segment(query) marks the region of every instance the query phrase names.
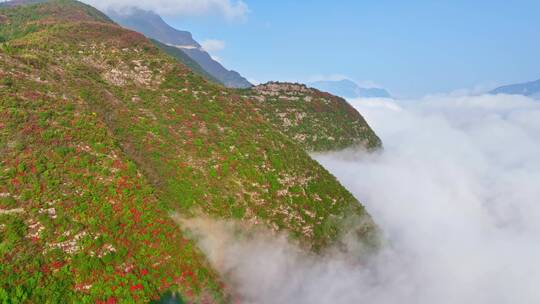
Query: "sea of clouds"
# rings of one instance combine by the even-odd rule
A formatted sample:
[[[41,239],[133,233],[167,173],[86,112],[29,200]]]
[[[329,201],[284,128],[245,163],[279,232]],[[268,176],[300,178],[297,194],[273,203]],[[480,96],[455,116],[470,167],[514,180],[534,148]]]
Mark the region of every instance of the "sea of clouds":
[[[354,100],[350,101],[365,117],[384,142],[384,152],[369,154],[356,150],[314,155],[316,159],[339,179],[365,206],[381,229],[387,242],[377,255],[362,263],[352,263],[354,259],[340,254],[326,254],[318,256],[303,251],[284,237],[261,232],[257,237],[239,237],[231,223],[196,221],[182,224],[194,231],[211,262],[231,283],[246,303],[289,303],[444,304],[466,303],[485,304],[512,303],[540,303],[540,102],[517,96],[432,96],[416,101],[372,100]]]

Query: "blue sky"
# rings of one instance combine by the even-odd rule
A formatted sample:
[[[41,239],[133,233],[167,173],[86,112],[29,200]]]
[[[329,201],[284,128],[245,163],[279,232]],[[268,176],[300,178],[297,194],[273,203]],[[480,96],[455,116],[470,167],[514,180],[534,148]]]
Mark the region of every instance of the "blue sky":
[[[280,1],[245,0],[249,11],[244,18],[227,19],[213,14],[198,16],[166,17],[167,22],[178,28],[191,31],[197,40],[215,39],[225,41],[225,48],[212,51],[227,67],[237,70],[250,79],[262,82],[270,80],[306,81],[343,75],[360,82],[373,83],[389,89],[396,97],[416,97],[428,94],[449,92],[461,89],[484,90],[503,84],[540,79],[540,1],[472,1],[391,1],[387,0],[367,1]]]

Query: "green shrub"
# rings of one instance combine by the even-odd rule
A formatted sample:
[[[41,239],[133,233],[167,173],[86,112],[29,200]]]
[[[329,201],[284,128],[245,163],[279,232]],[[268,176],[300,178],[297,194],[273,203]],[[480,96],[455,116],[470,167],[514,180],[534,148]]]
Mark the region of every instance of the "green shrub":
[[[3,79],[2,80],[2,84],[6,86],[11,87],[14,85],[14,82],[12,78],[8,76]]]
[[[16,207],[17,203],[17,202],[13,197],[9,196],[7,197],[1,197],[0,200],[0,208],[10,209]]]

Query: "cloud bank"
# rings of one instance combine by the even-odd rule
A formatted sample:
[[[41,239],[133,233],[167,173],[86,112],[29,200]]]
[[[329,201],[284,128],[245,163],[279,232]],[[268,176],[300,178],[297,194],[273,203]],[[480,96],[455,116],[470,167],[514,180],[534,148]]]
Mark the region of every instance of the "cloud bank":
[[[360,100],[352,101],[383,139],[385,150],[379,154],[367,155],[360,151],[348,151],[314,156],[363,202],[385,234],[389,244],[378,255],[366,260],[334,254],[317,256],[304,252],[285,238],[262,233],[260,237],[243,238],[227,223],[189,223],[211,261],[233,285],[236,291],[246,303],[303,303],[438,304],[473,303],[477,304],[540,303],[540,164],[540,104],[524,97],[496,96],[461,97],[439,96],[416,101]]]
[[[191,16],[214,15],[219,15],[224,17],[228,20],[245,18],[249,11],[247,4],[240,0],[140,0],[135,2],[131,0],[84,0],[84,2],[105,11],[111,9],[119,11],[129,8],[138,7],[136,8],[153,11],[159,14],[169,16]]]

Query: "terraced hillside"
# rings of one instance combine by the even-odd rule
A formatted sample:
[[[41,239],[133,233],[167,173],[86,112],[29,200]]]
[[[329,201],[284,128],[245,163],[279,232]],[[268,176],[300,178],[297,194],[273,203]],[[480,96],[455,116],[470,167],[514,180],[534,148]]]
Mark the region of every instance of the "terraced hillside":
[[[164,53],[142,35],[123,29],[92,8],[75,1],[59,0],[41,4],[0,9],[0,121],[0,302],[15,303],[87,303],[146,302],[167,290],[179,290],[185,299],[192,302],[212,303],[229,302],[225,287],[192,241],[187,240],[169,216],[172,211],[184,216],[203,215],[265,225],[271,229],[287,231],[306,246],[318,250],[333,243],[352,227],[361,239],[373,241],[374,226],[360,204],[325,170],[308,156],[303,149],[269,124],[252,102],[221,86],[209,82]],[[345,219],[351,217],[358,220],[348,227],[344,226]]]
[[[378,137],[360,114],[342,98],[310,88],[301,84],[271,82],[266,84],[257,86],[252,89],[244,91],[244,96],[254,100],[260,114],[264,116],[268,121],[297,143],[309,151],[318,152],[343,149],[353,146],[360,146],[372,150],[380,148],[382,144]]]

